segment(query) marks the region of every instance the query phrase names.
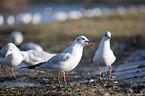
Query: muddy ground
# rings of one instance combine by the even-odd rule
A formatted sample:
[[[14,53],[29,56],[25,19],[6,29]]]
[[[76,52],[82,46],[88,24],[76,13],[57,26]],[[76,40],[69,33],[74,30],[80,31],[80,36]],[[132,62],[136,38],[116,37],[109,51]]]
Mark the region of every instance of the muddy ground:
[[[87,67],[85,67],[81,65],[74,70],[70,72],[67,72],[66,77],[66,81],[67,79],[68,86],[64,86],[63,80],[61,80],[62,84],[60,88],[57,84],[57,79],[56,74],[51,74],[40,72],[38,74],[34,74],[34,69],[33,71],[29,70],[20,70],[17,68],[15,68],[15,72],[17,76],[17,80],[15,80],[11,79],[11,75],[10,70],[9,70],[9,74],[5,74],[3,70],[1,68],[0,77],[0,95],[23,95],[25,96],[30,95],[34,95],[38,96],[42,95],[84,95],[82,96],[91,95],[106,95],[104,96],[113,95],[125,95],[123,96],[130,95],[145,95],[145,80],[144,81],[133,83],[131,82],[127,83],[123,80],[117,80],[113,75],[110,81],[106,77],[109,76],[109,71],[107,75],[104,73],[102,74],[103,78],[103,80],[99,80],[99,76],[96,74],[90,72],[85,69],[83,71],[82,69]],[[125,48],[122,55],[125,57],[119,59],[120,55],[117,55],[119,60],[115,64],[127,63],[129,62],[140,61],[144,60],[145,55],[143,53],[145,50],[141,49],[145,47],[143,47],[144,42],[142,42],[141,45],[137,45],[134,43],[133,45],[127,46],[129,48]],[[82,59],[82,63],[86,62]],[[144,67],[144,63],[143,65],[139,67]],[[143,40],[145,38],[139,38]],[[90,68],[92,65],[94,64],[90,64]],[[8,70],[10,68],[8,66],[7,68]],[[142,79],[144,78],[145,79],[145,75]],[[97,70],[97,66],[96,69],[93,70]],[[142,47],[138,47],[141,46],[143,46]],[[128,49],[132,48],[131,49],[131,50]],[[87,66],[89,65],[88,63]],[[138,77],[133,77],[136,78]]]

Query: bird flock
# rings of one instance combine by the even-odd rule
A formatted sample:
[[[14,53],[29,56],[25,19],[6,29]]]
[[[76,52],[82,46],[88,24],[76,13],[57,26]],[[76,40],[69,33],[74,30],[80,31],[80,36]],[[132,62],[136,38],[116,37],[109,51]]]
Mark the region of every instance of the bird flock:
[[[16,79],[16,77],[14,73],[13,67],[20,65],[22,62],[28,65],[29,66],[24,66],[19,69],[23,69],[25,68],[29,69],[40,70],[45,72],[57,74],[58,81],[58,85],[61,86],[60,81],[60,73],[63,73],[63,79],[66,87],[67,85],[67,83],[65,77],[65,72],[70,71],[77,67],[77,66],[81,60],[83,53],[83,47],[86,45],[92,46],[92,43],[90,42],[94,42],[93,40],[89,40],[86,36],[79,36],[73,41],[72,45],[71,45],[65,49],[60,53],[49,53],[44,51],[42,47],[37,44],[33,43],[30,43],[22,44],[24,37],[23,39],[23,35],[21,32],[15,31],[16,32],[12,32],[9,36],[9,39],[11,43],[8,43],[5,47],[0,50],[0,63],[5,72],[8,73],[5,67],[5,66],[9,66],[11,67],[12,77],[14,79]],[[101,76],[101,66],[110,66],[110,73],[109,80],[111,77],[111,69],[112,71],[111,64],[113,64],[115,62],[116,58],[113,52],[110,47],[110,44],[111,34],[109,31],[105,31],[99,46],[95,53],[93,58],[92,58],[94,63],[100,66],[100,79],[102,79]]]

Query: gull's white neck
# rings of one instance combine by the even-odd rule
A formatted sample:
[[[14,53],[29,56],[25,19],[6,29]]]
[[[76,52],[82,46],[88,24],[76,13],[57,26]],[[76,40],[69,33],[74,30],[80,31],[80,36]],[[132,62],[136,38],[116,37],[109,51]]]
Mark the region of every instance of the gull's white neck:
[[[100,43],[98,50],[102,50],[103,53],[105,50],[107,50],[105,51],[110,50],[110,39],[106,39],[103,37]]]
[[[19,49],[15,48],[12,53],[7,56],[8,57],[2,58],[1,57],[0,62],[8,66],[15,66],[19,65],[22,61],[22,57],[21,53]]]
[[[81,59],[83,52],[83,46],[79,44],[72,44],[72,45],[63,51],[63,53],[70,53],[69,65],[67,62],[63,67],[63,71],[69,71],[75,68],[79,63]]]
[[[81,55],[82,57],[83,50],[83,46],[81,44],[73,43],[72,45],[62,52],[66,53],[70,53],[72,55]]]

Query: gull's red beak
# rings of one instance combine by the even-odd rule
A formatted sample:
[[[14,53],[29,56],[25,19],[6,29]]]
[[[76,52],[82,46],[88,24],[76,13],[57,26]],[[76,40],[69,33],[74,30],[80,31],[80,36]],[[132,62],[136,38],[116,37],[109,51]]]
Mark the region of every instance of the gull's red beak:
[[[92,40],[88,40],[90,41],[83,41],[88,44],[86,45],[94,46],[88,42],[95,42]]]
[[[6,58],[8,56],[8,52],[5,56]]]

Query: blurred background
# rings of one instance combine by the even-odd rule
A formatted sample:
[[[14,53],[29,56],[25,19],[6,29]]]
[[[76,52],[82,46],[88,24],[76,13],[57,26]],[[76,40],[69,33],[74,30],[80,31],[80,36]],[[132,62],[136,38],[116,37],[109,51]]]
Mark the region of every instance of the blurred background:
[[[84,35],[89,38],[95,41],[94,47],[86,47],[83,57],[81,64],[85,63],[89,64],[92,63],[92,59],[102,37],[105,31],[109,31],[112,33],[111,46],[115,53],[117,57],[117,61],[119,62],[123,59],[123,63],[127,63],[129,59],[124,59],[124,57],[129,55],[132,52],[136,51],[137,49],[141,49],[145,48],[144,40],[145,34],[144,35],[145,26],[144,28],[145,22],[145,0],[0,0],[0,41],[2,46],[5,46],[9,41],[9,34],[14,31],[19,31],[23,33],[24,39],[23,43],[29,42],[33,42],[38,44],[43,47],[45,51],[53,52],[56,53],[61,52],[67,47],[71,45],[74,39],[80,35]],[[131,61],[136,61],[135,57],[131,57]],[[142,60],[143,58],[140,57],[138,60]],[[142,53],[144,52],[139,52]]]
[[[29,24],[33,24],[46,23],[56,21],[64,21],[70,19],[78,19],[83,17],[87,17],[100,16],[104,14],[109,14],[113,12],[117,12],[121,14],[124,14],[125,12],[132,11],[136,12],[136,11],[140,10],[144,7],[145,1],[145,0],[12,0],[1,0],[0,3],[0,26],[7,25],[11,26],[14,25]]]

